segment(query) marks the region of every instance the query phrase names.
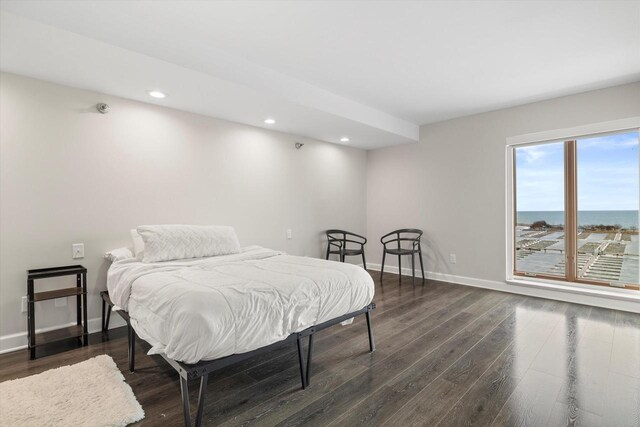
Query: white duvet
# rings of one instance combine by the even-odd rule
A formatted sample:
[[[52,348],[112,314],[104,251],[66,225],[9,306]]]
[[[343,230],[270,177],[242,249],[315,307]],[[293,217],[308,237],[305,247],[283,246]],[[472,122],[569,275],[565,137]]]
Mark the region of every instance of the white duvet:
[[[145,263],[133,259],[113,262],[108,273],[107,286],[115,309],[127,310],[137,335],[152,345],[149,354],[165,353],[169,358],[187,363],[193,363],[250,351],[284,339],[292,333],[362,308],[372,301],[374,294],[374,284],[369,274],[362,268],[349,264],[304,257],[292,256],[256,246],[244,248],[239,254],[187,260]]]

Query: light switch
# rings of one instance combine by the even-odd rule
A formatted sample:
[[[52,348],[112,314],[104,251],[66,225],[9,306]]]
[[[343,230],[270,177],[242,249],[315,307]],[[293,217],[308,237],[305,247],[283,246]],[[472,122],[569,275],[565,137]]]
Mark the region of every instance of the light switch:
[[[82,243],[78,243],[76,244],[72,244],[72,257],[73,259],[84,258],[84,244]]]
[[[291,240],[292,238],[292,231],[291,229],[287,229],[286,232],[286,236],[287,240]]]

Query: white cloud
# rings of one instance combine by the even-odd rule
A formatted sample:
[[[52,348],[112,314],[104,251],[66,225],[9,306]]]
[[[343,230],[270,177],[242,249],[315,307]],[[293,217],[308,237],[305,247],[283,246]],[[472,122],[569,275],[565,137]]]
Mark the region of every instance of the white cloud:
[[[578,150],[589,148],[595,148],[603,150],[619,150],[619,149],[636,147],[639,145],[638,132],[629,133],[588,138],[586,139],[578,139],[577,144]]]
[[[533,146],[521,147],[517,149],[517,155],[523,155],[525,163],[533,163],[545,157],[546,151],[539,146]]]

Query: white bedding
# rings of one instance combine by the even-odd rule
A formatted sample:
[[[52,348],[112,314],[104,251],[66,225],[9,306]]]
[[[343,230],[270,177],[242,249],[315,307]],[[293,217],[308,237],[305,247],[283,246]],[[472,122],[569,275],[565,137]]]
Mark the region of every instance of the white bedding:
[[[115,308],[128,311],[136,333],[153,346],[149,354],[165,353],[169,358],[187,363],[214,359],[237,353],[244,353],[284,339],[290,334],[364,307],[373,300],[374,286],[370,275],[362,268],[349,264],[312,258],[292,256],[257,246],[245,247],[239,254],[196,259],[150,263],[143,263],[135,259],[113,262],[108,273],[107,286]]]

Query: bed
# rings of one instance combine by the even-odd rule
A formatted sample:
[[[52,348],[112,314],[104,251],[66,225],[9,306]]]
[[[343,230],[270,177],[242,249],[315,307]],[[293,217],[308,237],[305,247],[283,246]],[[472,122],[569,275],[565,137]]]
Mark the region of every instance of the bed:
[[[288,341],[297,346],[302,388],[309,386],[314,333],[339,323],[350,323],[354,316],[366,315],[370,352],[375,348],[371,327],[370,312],[373,308],[374,285],[370,275],[360,267],[349,264],[291,255],[258,246],[235,248],[230,254],[158,261],[155,257],[115,259],[109,268],[107,282],[108,293],[102,299],[126,320],[129,328],[129,367],[132,372],[135,368],[134,342],[136,335],[151,345],[149,353],[161,355],[180,375],[185,425],[191,425],[188,391],[188,380],[200,378],[200,392],[195,423],[201,424],[208,374]],[[308,338],[306,363],[303,352],[303,338]],[[107,321],[103,320],[103,328],[108,329],[108,310]]]

